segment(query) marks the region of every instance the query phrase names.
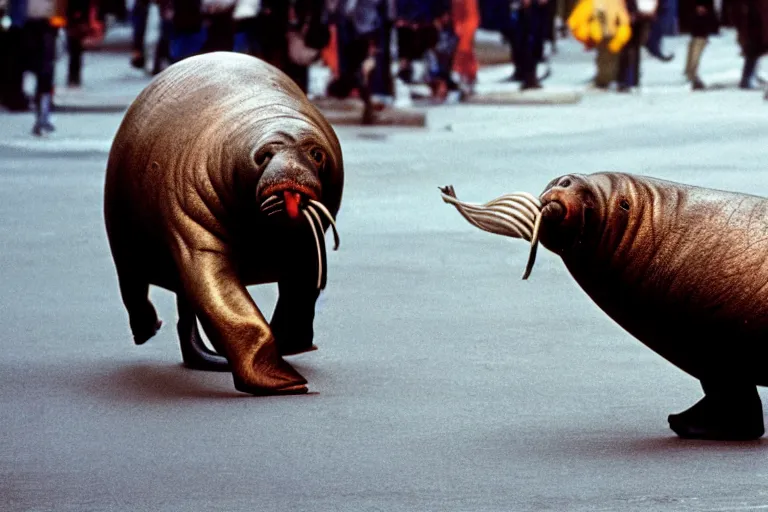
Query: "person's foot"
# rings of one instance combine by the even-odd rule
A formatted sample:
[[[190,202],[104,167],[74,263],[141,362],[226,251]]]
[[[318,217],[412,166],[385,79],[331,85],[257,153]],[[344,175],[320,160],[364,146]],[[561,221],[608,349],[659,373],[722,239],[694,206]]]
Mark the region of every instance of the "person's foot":
[[[55,131],[55,127],[49,122],[36,122],[32,130],[32,134],[39,137],[47,136],[49,134]]]
[[[694,77],[691,83],[692,83],[692,90],[702,90],[707,89],[705,85],[699,77],[697,76],[698,77]]]
[[[145,65],[145,57],[143,52],[133,52],[130,62],[131,66],[137,69],[144,69]]]
[[[715,440],[732,440],[739,441],[759,439],[764,433],[764,424],[761,400],[755,387],[751,391],[734,394],[707,395],[689,409],[680,413],[669,415],[668,420],[670,428],[681,438],[690,439]]]
[[[520,90],[522,91],[527,90],[542,89],[543,87],[539,81],[537,80],[528,80],[530,81],[526,81],[521,85]]]

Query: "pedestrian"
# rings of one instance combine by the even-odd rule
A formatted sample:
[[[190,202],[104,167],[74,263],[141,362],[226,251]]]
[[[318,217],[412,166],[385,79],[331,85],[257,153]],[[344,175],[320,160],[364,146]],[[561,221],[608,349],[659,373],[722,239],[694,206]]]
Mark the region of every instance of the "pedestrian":
[[[92,0],[68,0],[66,12],[67,13],[66,32],[68,60],[67,86],[71,88],[79,88],[82,83],[83,43],[90,32],[90,26],[89,17],[92,4]]]
[[[663,54],[662,45],[664,35],[675,35],[677,32],[677,24],[676,7],[679,0],[658,0],[657,14],[651,25],[645,45],[646,49],[651,56],[663,62],[671,62],[674,58],[674,53],[667,55]]]
[[[708,43],[708,37],[719,33],[719,21],[713,0],[680,0],[679,9],[679,29],[681,33],[690,35],[684,72],[686,78],[690,83],[693,90],[700,90],[705,89],[705,85],[699,76],[698,70],[702,54]]]
[[[768,50],[768,0],[723,0],[723,12],[733,24],[737,31],[739,44],[744,58],[741,79],[738,87],[744,89],[755,89],[754,76],[759,58]]]
[[[432,99],[439,104],[445,101],[449,92],[458,88],[451,75],[455,53],[458,42],[458,38],[454,31],[450,11],[447,10],[436,18],[434,23],[438,36],[436,44],[427,51],[429,84],[432,91]]]
[[[145,38],[150,4],[150,0],[134,0],[134,4],[131,11],[132,35],[132,47],[130,63],[132,67],[143,70],[145,67]]]
[[[5,0],[5,6],[0,27],[0,101],[6,109],[16,112],[25,112],[29,110],[29,99],[24,92],[23,84],[26,54],[24,50],[25,41],[24,24],[26,17],[26,2],[22,0]]]
[[[261,8],[261,0],[238,0],[233,13],[234,27],[234,40],[233,51],[248,54],[253,56],[258,55],[260,50],[257,23],[258,15]]]
[[[597,73],[593,81],[594,88],[606,90],[617,78],[620,51],[629,40],[632,34],[629,15],[623,0],[580,0],[574,9],[568,22],[572,35],[589,49],[593,47],[597,49],[596,63]]]
[[[56,130],[50,118],[52,105],[56,54],[56,42],[59,31],[66,23],[66,0],[19,0],[26,2],[26,18],[24,23],[25,43],[25,50],[28,60],[30,70],[34,72],[36,80],[36,89],[34,101],[35,109],[35,121],[32,131],[34,135],[41,136],[46,135]]]
[[[543,48],[545,32],[545,25],[548,19],[548,0],[513,0],[510,13],[512,21],[510,32],[511,34],[516,73],[521,82],[521,90],[542,88],[537,73],[538,64],[543,60]]]
[[[475,35],[480,23],[478,0],[453,0],[451,14],[453,22],[453,27],[458,39],[453,67],[453,71],[457,73],[465,94],[472,94],[476,83],[479,66],[475,52],[474,43]]]
[[[618,92],[627,92],[639,86],[640,82],[641,49],[645,44],[652,24],[655,19],[658,7],[656,0],[624,0],[631,23],[631,36],[620,52],[618,68]]]

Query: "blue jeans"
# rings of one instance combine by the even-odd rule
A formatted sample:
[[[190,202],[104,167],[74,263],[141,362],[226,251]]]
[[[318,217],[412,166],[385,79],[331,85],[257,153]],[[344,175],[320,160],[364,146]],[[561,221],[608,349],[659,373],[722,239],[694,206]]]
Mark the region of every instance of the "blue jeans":
[[[197,54],[203,47],[207,39],[207,30],[204,28],[196,32],[178,32],[171,29],[170,46],[170,61],[174,63]]]

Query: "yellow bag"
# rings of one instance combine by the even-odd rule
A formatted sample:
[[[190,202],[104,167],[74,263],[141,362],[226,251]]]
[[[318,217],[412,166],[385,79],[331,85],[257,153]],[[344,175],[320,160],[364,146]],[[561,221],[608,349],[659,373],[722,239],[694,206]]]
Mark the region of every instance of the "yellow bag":
[[[608,40],[607,49],[613,53],[619,53],[624,46],[628,42],[632,35],[629,16],[623,0],[580,0],[573,10],[567,21],[573,37],[589,48],[599,45],[604,39]]]

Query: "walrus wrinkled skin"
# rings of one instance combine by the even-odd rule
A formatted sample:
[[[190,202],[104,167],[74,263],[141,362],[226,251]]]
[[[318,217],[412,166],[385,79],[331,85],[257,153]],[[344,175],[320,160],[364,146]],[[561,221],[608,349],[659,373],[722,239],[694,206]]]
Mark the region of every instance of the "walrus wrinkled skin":
[[[344,178],[341,146],[332,128],[291,79],[274,67],[254,57],[228,52],[217,52],[189,58],[172,65],[154,79],[129,107],[111,148],[106,175],[104,205],[107,234],[117,272],[121,296],[127,310],[135,343],[142,344],[155,334],[161,323],[148,297],[149,284],[176,292],[179,320],[177,327],[183,359],[188,367],[206,370],[232,371],[235,389],[255,395],[307,393],[307,381],[281,357],[313,349],[315,304],[320,290],[317,271],[321,248],[307,222],[307,203],[318,200],[334,218],[340,207]],[[267,323],[245,286],[277,281],[279,296],[271,324]],[[285,193],[286,209],[269,216],[262,210],[266,200],[278,198]],[[197,318],[217,352],[209,351],[199,338]],[[320,240],[331,222],[321,220]],[[292,216],[287,205],[289,197],[295,198]]]
[[[680,437],[715,439],[756,439],[764,434],[762,406],[756,387],[768,384],[768,200],[756,196],[690,186],[652,178],[621,173],[598,173],[587,175],[566,175],[551,181],[541,196],[542,206],[540,236],[541,244],[561,257],[572,277],[599,307],[628,332],[665,359],[701,381],[706,396],[689,410],[669,417],[670,426]]]

